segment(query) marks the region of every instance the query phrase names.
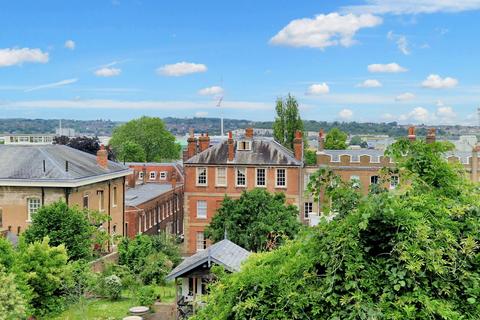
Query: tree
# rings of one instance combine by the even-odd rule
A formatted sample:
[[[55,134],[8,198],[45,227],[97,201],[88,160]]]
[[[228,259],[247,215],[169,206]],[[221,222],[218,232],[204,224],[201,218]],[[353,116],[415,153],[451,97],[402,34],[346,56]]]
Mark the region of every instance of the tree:
[[[54,144],[65,145],[78,150],[91,154],[96,155],[98,150],[100,149],[100,140],[96,137],[87,137],[85,136],[70,138],[66,136],[56,136],[54,139]],[[115,155],[111,149],[107,147],[108,155],[108,160],[115,160]]]
[[[293,151],[293,142],[295,137],[295,133],[297,130],[304,131],[303,123],[300,117],[297,99],[291,95],[289,93],[285,101],[283,98],[278,98],[276,102],[276,116],[275,121],[273,124],[273,135],[276,141],[280,143],[289,149]]]
[[[233,199],[226,197],[209,225],[205,231],[206,235],[215,242],[222,240],[227,232],[228,239],[250,251],[261,251],[270,250],[283,243],[285,239],[293,239],[300,229],[301,224],[298,220],[298,210],[296,206],[286,204],[286,199],[283,193],[272,194],[263,189],[258,188],[250,191],[244,191],[239,199]]]
[[[304,154],[304,161],[306,165],[311,165],[309,166],[316,165],[317,160],[316,157],[316,152],[312,150],[308,149],[305,149]]]
[[[49,239],[47,237],[42,240],[29,244],[24,243],[20,245],[18,256],[18,261],[15,267],[20,285],[28,299],[29,304],[32,314],[37,316],[60,311],[64,306],[65,299],[63,295],[64,284],[69,282],[69,267],[67,263],[68,257],[65,247],[61,245],[54,247],[49,245]]]
[[[325,144],[325,149],[334,150],[343,150],[347,148],[346,139],[347,141],[347,135],[346,133],[341,131],[337,128],[332,128],[328,133],[326,137]]]
[[[69,207],[64,201],[60,201],[40,208],[36,214],[32,216],[32,222],[30,227],[25,231],[24,236],[26,243],[32,243],[36,241],[41,241],[44,237],[48,236],[52,245],[56,246],[64,244],[71,260],[88,259],[92,258],[92,239],[97,228],[90,223],[87,216],[87,211],[80,210],[78,207]]]
[[[127,141],[121,147],[121,151],[118,153],[120,154],[122,158],[120,160],[124,162],[145,162],[146,160],[145,152],[143,148],[135,142]]]
[[[19,319],[25,318],[26,312],[25,304],[25,300],[23,296],[18,289],[15,280],[14,274],[10,273],[6,273],[4,268],[0,265],[0,320]]]
[[[158,161],[176,159],[180,158],[180,152],[181,148],[179,144],[175,142],[175,137],[167,130],[163,121],[159,118],[145,116],[138,119],[132,120],[114,129],[110,145],[116,153],[119,159],[123,159],[128,157],[137,159],[144,158],[142,154],[131,155],[134,150],[132,143],[134,143],[142,148],[145,156],[145,161]],[[128,141],[130,144],[125,150],[125,145]]]
[[[15,256],[15,252],[14,252],[12,244],[6,239],[2,237],[0,237],[0,268],[4,268],[6,272],[10,271],[14,264]]]
[[[370,319],[479,319],[480,249],[479,245],[480,217],[480,202],[476,187],[464,177],[458,166],[450,164],[442,158],[442,153],[451,147],[445,144],[401,141],[388,150],[397,162],[402,180],[408,179],[409,183],[391,192],[373,193],[362,199],[353,211],[344,217],[330,222],[321,221],[319,225],[274,251],[255,255],[249,258],[238,273],[220,275],[219,280],[211,289],[207,304],[193,319]]]

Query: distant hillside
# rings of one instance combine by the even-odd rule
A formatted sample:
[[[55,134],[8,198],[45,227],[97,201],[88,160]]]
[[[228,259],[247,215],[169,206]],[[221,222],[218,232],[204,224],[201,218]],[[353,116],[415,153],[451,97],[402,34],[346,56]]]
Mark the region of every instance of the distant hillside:
[[[335,126],[351,135],[364,134],[388,135],[393,137],[406,136],[408,126],[404,125],[400,125],[395,122],[385,123],[330,122],[309,120],[303,122],[307,131],[317,131],[322,127],[326,132]],[[183,135],[187,134],[190,128],[194,128],[196,132],[207,132],[211,135],[216,135],[220,134],[220,118],[178,118],[166,117],[164,120],[169,130],[176,135]],[[54,133],[59,124],[59,120],[29,119],[0,119],[0,133]],[[76,132],[88,135],[110,136],[114,128],[122,123],[108,120],[74,120],[64,119],[61,126],[75,129]],[[269,121],[265,122],[258,122],[246,120],[230,119],[224,119],[224,125],[225,131],[245,128],[250,127],[271,129],[273,122]],[[477,135],[478,131],[477,127],[457,126],[437,126],[437,135],[445,137],[454,138],[460,135],[471,134]],[[426,126],[418,126],[417,135],[422,136],[426,134]]]

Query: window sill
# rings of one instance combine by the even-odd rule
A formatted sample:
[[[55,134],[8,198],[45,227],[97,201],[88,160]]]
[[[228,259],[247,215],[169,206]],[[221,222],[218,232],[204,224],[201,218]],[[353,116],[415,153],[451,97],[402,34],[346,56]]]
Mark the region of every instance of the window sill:
[[[276,189],[287,189],[287,186],[275,186]]]
[[[267,188],[267,186],[265,185],[257,185],[254,187],[259,188]]]

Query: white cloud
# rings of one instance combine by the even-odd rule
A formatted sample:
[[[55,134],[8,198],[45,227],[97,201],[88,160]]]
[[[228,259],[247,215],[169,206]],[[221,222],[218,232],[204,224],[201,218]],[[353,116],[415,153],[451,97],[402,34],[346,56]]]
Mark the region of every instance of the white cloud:
[[[74,50],[76,45],[74,41],[72,40],[67,40],[64,45],[65,47],[66,48],[72,50]]]
[[[388,39],[395,42],[399,50],[405,55],[409,55],[411,52],[407,38],[403,35],[398,35],[394,33],[392,32],[394,31],[389,31],[387,34],[387,39]]]
[[[456,117],[456,113],[454,111],[452,107],[446,106],[442,106],[437,108],[437,116],[441,118],[451,119]]]
[[[403,14],[416,14],[425,13],[448,12],[459,12],[480,9],[480,1],[476,0],[366,0],[367,4],[363,5],[346,6],[342,8],[342,12],[362,13],[381,14],[394,14],[398,15]]]
[[[210,87],[204,88],[198,91],[198,94],[203,95],[215,95],[222,94],[224,91],[222,87],[218,86],[214,86]]]
[[[458,82],[458,80],[454,78],[449,77],[441,78],[439,75],[435,74],[430,74],[422,83],[422,87],[426,88],[437,89],[453,88],[453,87],[457,86]]]
[[[187,62],[180,62],[178,63],[165,65],[161,67],[156,70],[158,74],[166,76],[173,76],[177,77],[195,73],[201,73],[207,71],[207,66],[203,64],[199,64]]]
[[[387,64],[371,64],[367,67],[369,72],[374,73],[397,73],[409,71],[405,68],[396,63],[389,63]]]
[[[353,116],[353,111],[349,109],[343,109],[339,112],[338,116],[343,120],[348,120],[352,118]]]
[[[395,97],[395,101],[407,101],[411,100],[415,98],[415,96],[414,94],[409,92],[405,92]]]
[[[208,116],[208,112],[204,111],[200,111],[195,113],[195,117],[204,117]]]
[[[305,18],[293,20],[286,26],[270,39],[270,43],[276,45],[283,45],[297,47],[307,47],[323,49],[327,47],[340,45],[346,47],[355,44],[354,36],[360,29],[378,26],[382,23],[382,18],[369,14],[364,14],[358,15],[350,14],[342,15],[338,13],[332,13],[328,14],[320,14],[313,18]]]
[[[428,110],[422,107],[416,107],[411,111],[407,114],[400,115],[399,120],[403,121],[412,120],[416,122],[420,122],[424,123],[428,121],[430,118],[430,114]]]
[[[96,76],[101,77],[112,77],[120,75],[122,69],[110,67],[104,67],[99,69],[94,72]]]
[[[49,54],[38,49],[22,48],[7,48],[3,49],[0,49],[0,67],[4,67],[16,65],[21,65],[24,63],[47,63],[49,60]]]
[[[385,120],[386,121],[390,121],[395,119],[396,117],[393,115],[389,113],[384,113],[383,115],[382,113],[381,119]]]
[[[375,79],[368,79],[363,82],[356,85],[357,87],[368,88],[373,88],[382,87],[382,86],[381,82]]]
[[[315,84],[310,85],[307,90],[306,94],[309,95],[319,95],[328,94],[330,91],[330,89],[328,85],[324,82],[323,83]]]
[[[27,89],[24,91],[27,92],[34,91],[44,89],[49,89],[53,88],[60,87],[74,83],[78,81],[77,77],[72,79],[68,79],[52,83],[41,85]]]

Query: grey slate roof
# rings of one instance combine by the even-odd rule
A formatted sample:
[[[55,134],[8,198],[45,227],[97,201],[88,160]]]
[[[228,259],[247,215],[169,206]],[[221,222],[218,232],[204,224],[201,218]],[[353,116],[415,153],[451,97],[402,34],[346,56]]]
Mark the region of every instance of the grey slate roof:
[[[360,156],[367,155],[371,157],[371,162],[380,162],[380,157],[384,155],[384,151],[380,150],[372,149],[364,149],[352,150],[346,149],[348,150],[325,150],[319,153],[330,155],[331,161],[336,162],[340,161],[340,155],[349,155],[352,162],[356,162],[360,161]],[[444,154],[444,156],[447,160],[450,157],[455,157],[459,158],[460,162],[464,164],[469,164],[469,159],[472,155],[472,152],[468,151],[449,151]]]
[[[273,165],[296,166],[301,166],[302,162],[296,159],[292,152],[271,138],[256,137],[252,139],[252,150],[237,150],[237,141],[234,142],[234,147],[235,153],[233,162],[227,162],[228,158],[228,147],[227,140],[224,140],[219,143],[214,145],[184,162],[186,164],[225,164],[229,163],[241,165]]]
[[[108,174],[125,172],[126,175],[130,172],[129,168],[115,162],[109,161],[107,168],[103,168],[97,164],[96,156],[62,145],[0,145],[0,180],[4,180],[53,181],[72,181]],[[45,173],[43,169],[43,162],[45,159]],[[68,173],[66,170],[66,163],[68,160]]]
[[[125,198],[125,206],[137,206],[148,201],[153,199],[173,189],[171,184],[145,183],[147,184],[139,185],[135,186],[135,188],[130,188],[126,189]]]
[[[168,281],[180,277],[199,266],[205,263],[211,262],[223,266],[230,272],[236,272],[240,270],[242,262],[246,260],[251,253],[227,239],[225,239],[211,246],[204,250],[184,259],[182,263],[175,267],[166,278]]]

